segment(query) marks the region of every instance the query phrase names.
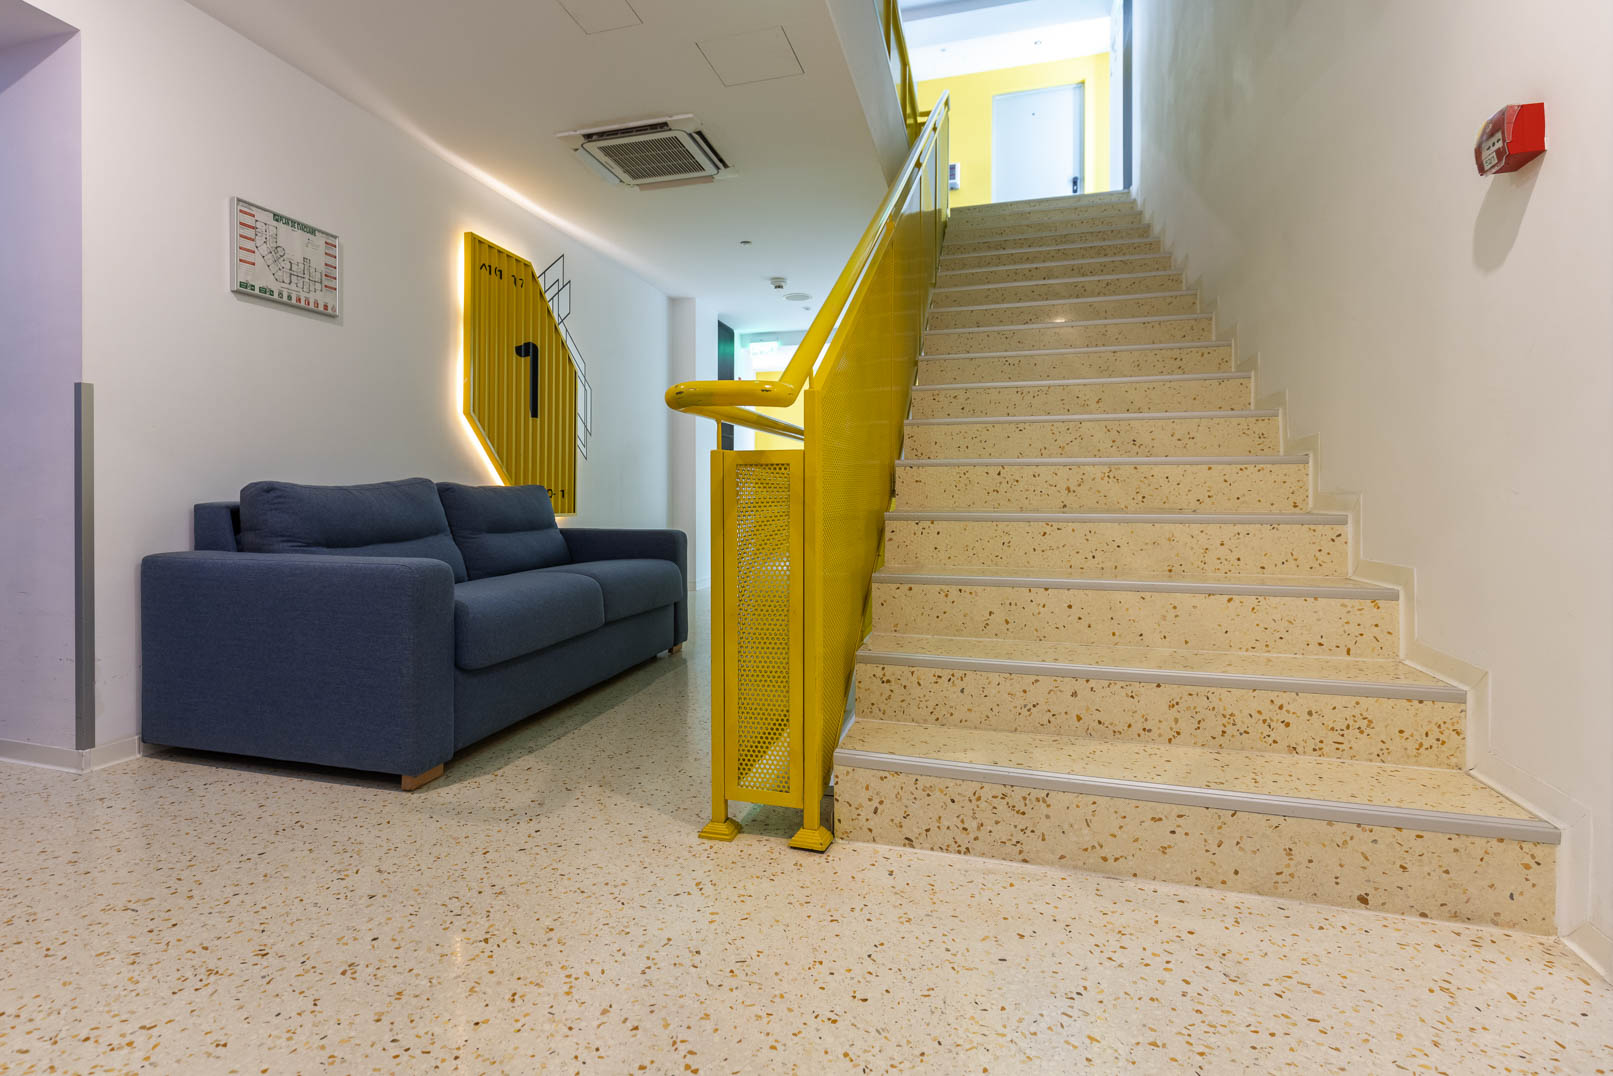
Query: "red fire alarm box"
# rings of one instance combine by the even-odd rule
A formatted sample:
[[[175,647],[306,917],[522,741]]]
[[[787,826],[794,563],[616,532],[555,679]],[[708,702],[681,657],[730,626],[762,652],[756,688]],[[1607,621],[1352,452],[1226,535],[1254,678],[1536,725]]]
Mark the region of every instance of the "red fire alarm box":
[[[1545,130],[1544,103],[1509,105],[1496,113],[1483,125],[1474,148],[1475,161],[1480,176],[1516,171],[1545,151]]]

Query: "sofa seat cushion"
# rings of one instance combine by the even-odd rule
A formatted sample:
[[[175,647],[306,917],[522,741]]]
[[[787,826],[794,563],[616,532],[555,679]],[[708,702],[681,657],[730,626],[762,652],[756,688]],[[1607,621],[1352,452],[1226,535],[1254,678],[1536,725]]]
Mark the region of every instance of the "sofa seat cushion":
[[[585,575],[536,570],[461,582],[455,586],[455,660],[460,669],[481,669],[537,651],[602,627],[605,622],[605,601],[601,585]]]
[[[541,486],[476,486],[439,482],[437,489],[453,538],[463,555],[470,580],[547,567],[568,562],[572,559],[555,517],[547,490]]]
[[[435,485],[425,478],[349,486],[316,486],[274,481],[252,482],[240,491],[240,549],[252,553],[290,553],[439,559],[451,566],[456,582],[468,578],[465,562],[453,539]]]
[[[613,559],[573,563],[546,569],[544,573],[577,575],[594,581],[603,592],[604,619],[612,622],[654,609],[672,605],[685,597],[682,574],[675,562],[659,559]]]

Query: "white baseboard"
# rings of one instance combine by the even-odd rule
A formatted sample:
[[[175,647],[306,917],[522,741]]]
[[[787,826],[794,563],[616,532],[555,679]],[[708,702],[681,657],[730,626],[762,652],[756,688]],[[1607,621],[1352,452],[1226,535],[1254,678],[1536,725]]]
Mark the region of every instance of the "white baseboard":
[[[1593,970],[1604,979],[1613,982],[1613,938],[1601,931],[1591,923],[1586,923],[1563,938],[1567,945],[1590,964]]]
[[[22,741],[0,740],[0,760],[80,774],[136,758],[141,754],[141,742],[137,736],[127,738],[85,750],[37,744]]]

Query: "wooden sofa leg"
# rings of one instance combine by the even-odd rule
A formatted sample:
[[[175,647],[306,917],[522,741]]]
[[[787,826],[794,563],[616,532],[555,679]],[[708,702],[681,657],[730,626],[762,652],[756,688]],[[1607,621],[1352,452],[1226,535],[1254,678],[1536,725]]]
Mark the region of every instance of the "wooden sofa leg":
[[[401,780],[402,790],[407,792],[414,791],[441,777],[444,772],[444,764],[439,764],[434,767],[421,773],[413,775],[402,775]]]
[[[682,642],[671,647],[668,652],[669,656],[679,654],[683,647]]]

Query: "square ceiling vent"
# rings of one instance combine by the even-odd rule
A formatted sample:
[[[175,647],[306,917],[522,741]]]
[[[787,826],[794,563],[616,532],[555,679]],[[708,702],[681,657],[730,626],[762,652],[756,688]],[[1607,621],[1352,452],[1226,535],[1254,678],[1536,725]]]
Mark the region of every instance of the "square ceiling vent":
[[[675,128],[665,121],[587,133],[578,152],[622,184],[642,186],[698,181],[715,177],[727,165],[701,131]]]

